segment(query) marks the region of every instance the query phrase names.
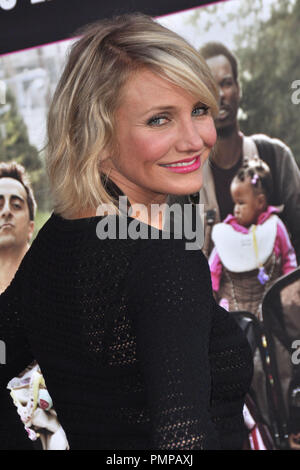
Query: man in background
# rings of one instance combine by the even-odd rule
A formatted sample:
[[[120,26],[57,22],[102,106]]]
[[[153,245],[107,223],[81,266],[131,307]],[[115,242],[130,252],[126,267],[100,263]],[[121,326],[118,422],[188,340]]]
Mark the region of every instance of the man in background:
[[[34,229],[34,220],[36,209],[36,203],[30,183],[24,167],[14,162],[0,164],[0,295],[9,286],[22,260],[29,248]],[[17,377],[10,381],[8,388],[12,391],[18,411],[24,410],[24,400],[36,399],[28,394],[28,384],[35,382],[37,387],[41,384],[43,400],[38,398],[29,421],[25,424],[29,439],[24,429],[24,425],[16,416],[16,409],[9,395],[2,397],[1,410],[1,420],[7,420],[13,424],[14,432],[11,443],[11,450],[31,450],[43,448],[44,450],[53,449],[58,450],[67,448],[68,445],[65,434],[57,419],[55,411],[52,407],[52,401],[46,389],[38,364],[36,362],[31,365]],[[34,447],[31,439],[37,442]]]
[[[29,243],[33,234],[34,228],[34,220],[36,205],[33,193],[24,169],[21,165],[14,162],[10,163],[0,163],[0,267],[0,293],[2,293],[10,283],[14,276],[25,254],[29,248]]]
[[[208,42],[199,51],[206,61],[220,90],[219,101],[219,113],[215,120],[216,129],[218,137],[216,146],[205,166],[203,173],[203,186],[200,192],[200,203],[205,204],[206,219],[205,242],[204,246],[207,257],[210,253],[213,245],[210,237],[212,226],[221,221],[229,214],[233,213],[234,204],[231,198],[230,187],[233,178],[243,163],[245,157],[249,158],[257,156],[266,162],[270,168],[273,180],[274,191],[269,203],[274,206],[284,206],[280,215],[290,232],[291,240],[297,256],[298,264],[300,260],[300,172],[291,150],[280,140],[261,134],[246,136],[240,131],[238,121],[238,112],[241,95],[239,80],[238,62],[233,53],[220,42]],[[265,375],[259,361],[259,357],[257,353],[254,357],[254,376],[252,384],[261,413],[268,424],[267,399],[265,395]],[[290,447],[295,449],[296,441],[299,436],[295,434],[290,436]],[[290,358],[286,352],[288,362]],[[285,353],[282,347],[281,354]]]
[[[270,166],[274,184],[274,191],[270,204],[277,206],[284,205],[281,216],[291,235],[291,240],[297,254],[298,264],[300,259],[300,172],[292,153],[290,149],[280,140],[271,138],[265,135],[259,134],[247,137],[240,132],[237,115],[241,96],[241,92],[238,77],[238,61],[232,52],[222,44],[217,42],[209,42],[200,49],[200,53],[205,59],[220,90],[219,113],[215,121],[218,137],[215,149],[205,167],[203,178],[204,183],[200,193],[200,203],[205,204],[206,220],[205,247],[208,256],[212,248],[212,243],[210,239],[211,226],[225,218],[228,214],[233,213],[233,203],[230,193],[230,185],[234,175],[241,166],[245,157],[252,157],[257,155]]]
[[[4,292],[12,280],[24,256],[29,248],[29,243],[33,234],[34,228],[34,220],[36,204],[32,190],[30,186],[23,167],[15,162],[0,164],[0,293]],[[32,442],[27,437],[21,422],[16,419],[16,410],[8,394],[1,400],[5,400],[4,415],[0,418],[11,421],[14,425],[15,435],[13,436],[14,442],[11,443],[13,449],[19,448],[33,450]]]

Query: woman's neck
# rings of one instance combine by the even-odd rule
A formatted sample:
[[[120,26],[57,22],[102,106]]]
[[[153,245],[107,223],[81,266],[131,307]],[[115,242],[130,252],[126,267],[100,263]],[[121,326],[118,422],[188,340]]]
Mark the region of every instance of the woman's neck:
[[[107,176],[122,192],[122,196],[126,196],[130,204],[128,212],[129,217],[137,219],[146,224],[151,225],[160,230],[162,230],[164,205],[167,199],[167,195],[153,192],[142,188],[129,181],[113,170],[111,170]],[[71,219],[75,219],[95,217],[97,214],[97,208],[91,208],[76,213]]]
[[[165,194],[157,193],[140,187],[125,178],[113,170],[109,173],[109,177],[119,188],[128,199],[131,206],[128,213],[129,217],[135,218],[146,224],[151,225],[162,231],[163,219],[164,205],[167,199],[167,195]]]

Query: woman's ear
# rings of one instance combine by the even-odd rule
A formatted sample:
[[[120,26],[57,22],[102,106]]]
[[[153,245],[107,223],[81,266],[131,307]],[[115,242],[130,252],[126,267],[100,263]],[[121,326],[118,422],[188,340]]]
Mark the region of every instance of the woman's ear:
[[[113,165],[111,157],[111,151],[107,148],[106,148],[102,150],[100,156],[99,154],[98,166],[101,171],[107,171],[111,169]]]
[[[101,150],[101,153],[99,157],[99,162],[100,164],[105,161],[109,159],[110,159],[111,153],[110,149],[107,147],[105,147],[105,148]]]

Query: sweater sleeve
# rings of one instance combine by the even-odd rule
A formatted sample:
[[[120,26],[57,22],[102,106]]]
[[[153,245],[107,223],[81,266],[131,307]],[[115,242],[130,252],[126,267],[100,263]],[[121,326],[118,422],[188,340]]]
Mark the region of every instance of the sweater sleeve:
[[[297,267],[297,261],[295,251],[292,245],[286,228],[282,221],[278,218],[277,231],[277,239],[279,246],[281,256],[282,260],[281,264],[282,266],[282,275],[287,274],[292,271]]]
[[[134,265],[131,277],[131,293],[129,303],[133,312],[133,323],[136,335],[138,357],[145,384],[152,425],[152,448],[168,450],[203,449],[219,449],[219,439],[210,415],[211,377],[209,357],[209,345],[214,305],[212,294],[209,269],[206,259],[201,251],[185,251],[182,240],[171,240],[167,242],[158,239],[157,243],[143,251],[140,262]]]
[[[215,246],[209,258],[209,264],[211,275],[212,283],[212,287],[215,292],[219,292],[218,291],[220,287],[220,283],[222,275],[222,264],[219,256],[217,252],[216,248]]]
[[[27,449],[31,447],[30,442],[10,397],[7,387],[9,380],[23,371],[33,360],[29,345],[27,341],[22,322],[22,291],[23,261],[20,267],[10,285],[0,297],[0,337],[2,348],[2,352],[0,360],[0,449]]]

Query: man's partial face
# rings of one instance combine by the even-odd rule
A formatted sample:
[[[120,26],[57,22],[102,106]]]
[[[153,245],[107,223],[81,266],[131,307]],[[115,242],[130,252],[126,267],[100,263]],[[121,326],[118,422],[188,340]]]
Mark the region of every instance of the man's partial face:
[[[215,120],[215,123],[218,135],[221,138],[231,134],[237,127],[237,115],[240,98],[240,91],[238,83],[235,81],[231,65],[228,59],[224,55],[220,55],[207,59],[207,63],[217,84],[218,84],[220,92],[220,102],[219,100],[220,109],[219,114]]]
[[[12,178],[6,177],[0,179],[0,249],[14,247],[17,249],[21,249],[25,247],[30,240],[34,229],[34,222],[30,221],[26,190],[20,182]]]

